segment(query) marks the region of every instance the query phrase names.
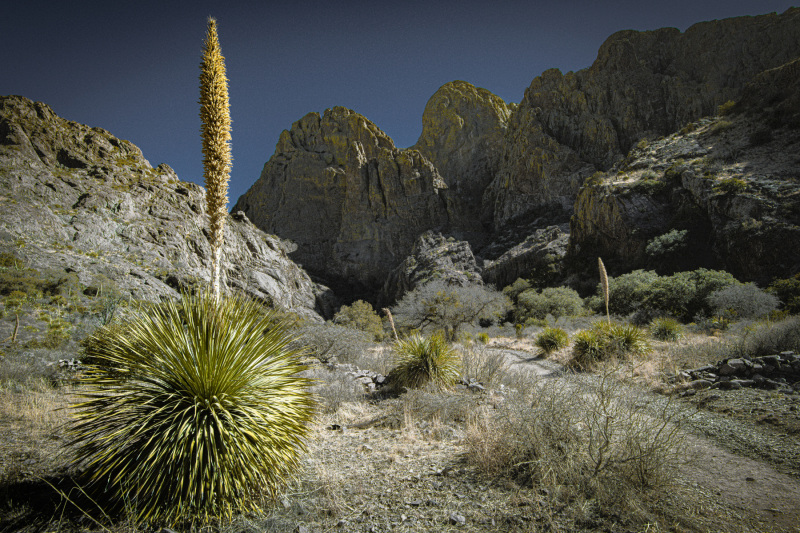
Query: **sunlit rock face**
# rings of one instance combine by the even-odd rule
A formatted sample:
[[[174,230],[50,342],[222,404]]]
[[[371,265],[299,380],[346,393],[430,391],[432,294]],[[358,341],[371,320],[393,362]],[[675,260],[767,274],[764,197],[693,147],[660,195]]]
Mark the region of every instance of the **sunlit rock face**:
[[[362,115],[342,107],[335,107],[322,114],[310,113],[282,133],[274,154],[266,164],[260,177],[247,193],[240,197],[233,210],[243,210],[258,227],[293,241],[297,247],[291,256],[310,271],[335,285],[360,290],[383,286],[386,276],[409,254],[418,235],[429,229],[447,227],[450,217],[445,198],[439,193],[447,187],[433,164],[416,149],[398,150],[388,136]]]

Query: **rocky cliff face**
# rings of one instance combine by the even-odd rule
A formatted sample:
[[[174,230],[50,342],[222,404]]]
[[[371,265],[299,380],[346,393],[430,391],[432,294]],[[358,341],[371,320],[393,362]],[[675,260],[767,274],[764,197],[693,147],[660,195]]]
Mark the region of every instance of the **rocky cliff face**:
[[[480,211],[483,192],[492,180],[500,167],[504,138],[513,105],[508,105],[499,97],[486,90],[463,81],[455,81],[446,84],[436,91],[427,103],[422,117],[423,131],[414,147],[433,163],[448,186],[447,196],[451,200],[454,217],[453,225],[463,232],[486,232],[477,215]]]
[[[242,210],[259,227],[293,241],[298,249],[291,256],[310,271],[319,275],[333,286],[341,287],[352,292],[380,287],[388,274],[409,254],[418,235],[429,229],[446,227],[450,220],[446,199],[439,193],[447,187],[433,164],[417,150],[398,150],[389,137],[363,116],[342,107],[334,107],[323,114],[310,113],[282,133],[274,154],[266,164],[260,178],[238,201],[233,210]]]
[[[177,295],[177,290],[208,281],[210,250],[205,233],[206,224],[204,192],[200,186],[180,181],[170,167],[163,165],[153,168],[137,147],[100,128],[92,128],[59,118],[47,105],[16,96],[0,96],[0,249],[24,260],[27,266],[64,273],[75,273],[82,285],[89,286],[101,279],[134,298],[154,300],[166,295]],[[307,274],[287,258],[286,243],[255,228],[242,213],[231,216],[226,226],[223,256],[227,285],[317,321],[320,317],[315,310],[317,296],[322,297],[325,289],[314,286]]]
[[[758,76],[746,89],[736,111],[726,116],[702,119],[663,139],[640,144],[629,157],[605,176],[597,178],[579,192],[571,225],[569,256],[593,261],[598,254],[617,272],[643,267],[667,270],[696,268],[702,266],[722,268],[734,274],[737,278],[765,282],[800,271],[800,125],[797,103],[798,62],[794,61]]]
[[[744,85],[762,71],[777,67],[800,56],[800,9],[792,8],[783,14],[733,18],[696,24],[684,32],[669,28],[646,32],[622,31],[610,36],[599,50],[597,59],[590,68],[565,75],[556,70],[549,70],[534,79],[509,124],[502,166],[484,197],[484,216],[491,216],[498,227],[516,218],[548,206],[569,207],[585,177],[598,169],[607,170],[642,137],[657,137],[677,130],[687,123],[714,112],[718,104],[740,98]]]
[[[483,284],[479,268],[469,243],[465,241],[458,241],[451,237],[447,238],[438,233],[429,231],[421,235],[414,244],[410,254],[389,276],[381,291],[381,303],[397,301],[408,291],[433,280],[443,280],[450,284],[462,286]]]

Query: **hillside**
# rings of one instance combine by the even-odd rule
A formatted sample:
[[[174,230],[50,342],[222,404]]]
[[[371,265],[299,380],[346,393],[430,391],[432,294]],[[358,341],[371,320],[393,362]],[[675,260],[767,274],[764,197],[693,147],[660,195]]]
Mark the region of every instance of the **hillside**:
[[[57,116],[47,105],[16,96],[0,97],[0,250],[10,263],[34,269],[42,283],[57,284],[69,278],[73,291],[114,293],[127,298],[157,300],[206,281],[209,277],[207,262],[211,250],[205,235],[204,190],[193,183],[183,182],[165,163],[153,168],[136,146],[100,128],[84,126]],[[255,228],[243,214],[232,214],[226,227],[224,251],[227,285],[278,307],[319,321],[316,298],[326,291],[313,284],[305,272],[287,258],[288,244]]]

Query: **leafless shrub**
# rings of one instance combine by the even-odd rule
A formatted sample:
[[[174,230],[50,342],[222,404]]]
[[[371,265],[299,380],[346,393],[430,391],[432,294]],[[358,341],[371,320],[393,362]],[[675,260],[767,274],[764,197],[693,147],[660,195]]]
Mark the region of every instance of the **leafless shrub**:
[[[329,362],[352,363],[373,345],[369,334],[362,331],[329,323],[323,324],[314,324],[303,326],[298,330],[298,338],[290,347],[305,347],[309,353],[323,363]]]
[[[497,410],[483,409],[472,416],[467,426],[467,459],[488,475],[510,477],[523,484],[534,484],[556,491],[566,491],[567,496],[594,500],[607,508],[614,508],[634,495],[661,490],[670,485],[683,448],[680,427],[685,415],[666,400],[655,400],[648,404],[630,395],[610,372],[596,377],[558,380],[543,380],[532,377],[517,380],[504,403]]]
[[[316,367],[305,372],[305,376],[315,380],[311,390],[319,400],[320,412],[325,413],[335,413],[344,403],[365,401],[365,391],[363,385],[353,380],[352,376],[341,370],[332,370],[322,367]]]
[[[489,349],[485,344],[477,343],[470,343],[459,347],[462,357],[462,377],[466,379],[475,379],[488,388],[496,388],[508,370],[508,364],[505,357],[501,351]]]

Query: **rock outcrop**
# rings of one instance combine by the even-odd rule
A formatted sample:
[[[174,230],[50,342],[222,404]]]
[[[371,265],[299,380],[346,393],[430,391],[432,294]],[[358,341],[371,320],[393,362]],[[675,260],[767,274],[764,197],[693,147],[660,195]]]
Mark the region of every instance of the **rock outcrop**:
[[[417,286],[433,280],[443,280],[454,285],[465,286],[469,284],[482,285],[481,273],[469,243],[465,241],[458,241],[451,237],[447,238],[440,234],[429,231],[421,235],[415,243],[410,255],[390,274],[383,287],[381,295],[382,302],[393,302],[400,299],[405,292],[413,290]]]
[[[539,285],[547,285],[554,277],[558,276],[562,269],[562,263],[567,251],[569,239],[569,226],[565,224],[545,227],[534,231],[526,237],[524,241],[508,250],[497,259],[484,261],[483,278],[485,282],[500,288],[507,286],[519,278],[528,279],[534,279]]]
[[[0,97],[0,248],[36,268],[76,274],[82,286],[91,286],[98,278],[114,285],[121,294],[152,301],[208,280],[210,249],[205,233],[206,220],[203,188],[180,180],[168,165],[151,166],[136,146],[100,128],[93,128],[60,118],[47,105],[16,96]],[[321,320],[316,309],[316,299],[325,297],[325,289],[314,285],[306,273],[287,258],[287,244],[276,237],[261,232],[240,213],[231,216],[226,227],[223,254],[227,286],[314,320]]]
[[[483,193],[500,168],[504,137],[514,104],[508,105],[499,97],[485,89],[476,87],[466,81],[454,81],[444,85],[429,99],[422,116],[423,131],[414,147],[433,163],[448,186],[447,195],[451,201],[455,227],[463,233],[486,232],[477,215],[480,211]]]
[[[771,128],[768,123],[772,118],[771,108],[758,113],[737,113],[723,117],[705,118],[664,139],[640,144],[623,163],[604,176],[595,178],[579,191],[571,224],[569,257],[591,263],[600,255],[611,272],[629,271],[636,268],[656,268],[665,272],[703,267],[723,268],[741,279],[762,282],[800,272],[800,169],[797,158],[800,131],[797,127]],[[776,109],[784,105],[782,99],[771,102]],[[741,108],[753,110],[746,100]],[[786,77],[787,82],[796,83],[796,79]]]
[[[739,98],[746,83],[765,70],[777,67],[800,56],[800,8],[791,8],[784,13],[697,23],[684,32],[671,28],[642,32],[629,30],[615,33],[601,46],[596,60],[590,68],[565,74],[553,69],[534,79],[509,123],[502,166],[486,193],[483,213],[499,227],[521,216],[544,209],[569,208],[583,180],[597,169],[606,170],[620,160],[640,138],[670,134],[689,122],[713,113],[719,104]]]
[[[233,210],[242,210],[259,227],[296,243],[292,258],[331,285],[351,293],[382,287],[387,276],[410,252],[418,236],[426,230],[448,227],[450,216],[445,198],[439,192],[447,187],[433,164],[416,149],[398,150],[390,138],[362,115],[341,107],[325,110],[324,116],[311,112],[282,133],[274,154],[266,164],[259,179],[238,201]]]

